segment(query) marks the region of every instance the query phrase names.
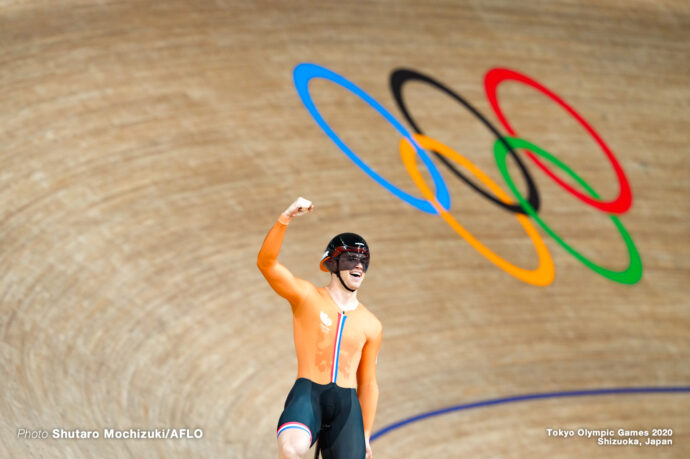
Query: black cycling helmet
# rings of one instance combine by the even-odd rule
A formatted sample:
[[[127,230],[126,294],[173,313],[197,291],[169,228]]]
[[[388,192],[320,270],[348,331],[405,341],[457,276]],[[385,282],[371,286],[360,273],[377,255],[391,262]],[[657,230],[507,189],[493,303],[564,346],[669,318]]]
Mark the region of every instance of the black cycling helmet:
[[[365,240],[360,236],[354,233],[341,233],[333,238],[327,246],[320,263],[320,269],[325,272],[338,273],[342,269],[352,269],[357,263],[361,262],[365,273],[368,268],[370,255],[369,248]],[[342,254],[347,254],[347,257],[341,257]]]

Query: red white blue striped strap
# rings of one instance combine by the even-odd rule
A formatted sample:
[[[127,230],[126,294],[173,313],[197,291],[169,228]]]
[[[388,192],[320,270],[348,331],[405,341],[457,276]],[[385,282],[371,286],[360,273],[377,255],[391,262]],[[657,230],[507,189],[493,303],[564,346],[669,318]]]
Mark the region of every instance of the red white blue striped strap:
[[[277,433],[278,438],[282,432],[288,429],[294,428],[299,429],[306,431],[309,435],[310,446],[312,442],[312,434],[308,426],[298,422],[288,422],[283,424],[278,428]]]
[[[338,316],[338,322],[337,326],[335,343],[334,347],[332,364],[331,377],[331,382],[335,383],[337,379],[341,340],[344,327],[345,320],[348,319],[346,315],[339,313]]]

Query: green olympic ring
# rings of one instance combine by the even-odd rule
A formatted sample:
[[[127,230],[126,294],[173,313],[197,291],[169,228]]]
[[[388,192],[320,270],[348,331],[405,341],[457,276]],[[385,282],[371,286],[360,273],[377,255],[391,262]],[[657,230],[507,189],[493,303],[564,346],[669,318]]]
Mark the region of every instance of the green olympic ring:
[[[494,144],[494,157],[501,174],[514,195],[530,217],[534,219],[554,240],[588,268],[613,281],[625,284],[633,284],[639,281],[642,275],[642,265],[640,255],[632,239],[619,219],[613,215],[609,215],[624,240],[630,259],[629,265],[624,271],[614,271],[603,267],[596,264],[577,251],[568,244],[543,221],[532,206],[522,195],[515,185],[507,170],[506,157],[509,151],[505,143],[498,140]],[[505,137],[503,138],[513,149],[524,148],[554,164],[570,176],[595,199],[600,198],[594,189],[560,160],[541,148],[521,138]]]

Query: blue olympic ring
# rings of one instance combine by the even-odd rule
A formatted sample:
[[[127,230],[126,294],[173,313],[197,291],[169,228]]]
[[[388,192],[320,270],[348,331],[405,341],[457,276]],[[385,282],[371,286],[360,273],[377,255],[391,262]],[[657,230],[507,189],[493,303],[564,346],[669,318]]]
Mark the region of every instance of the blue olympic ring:
[[[391,183],[372,169],[353,152],[338,136],[319,113],[312,99],[308,89],[308,82],[314,78],[323,78],[339,85],[353,93],[373,108],[391,124],[416,150],[417,155],[422,159],[433,180],[435,188],[435,197],[439,204],[446,210],[450,209],[451,200],[449,191],[439,171],[426,153],[394,116],[363,90],[343,77],[319,65],[308,63],[300,63],[293,72],[294,83],[301,100],[311,115],[326,134],[354,163],[379,184],[400,199],[420,210],[432,214],[438,214],[438,212],[430,202],[423,198],[418,198],[402,190]]]

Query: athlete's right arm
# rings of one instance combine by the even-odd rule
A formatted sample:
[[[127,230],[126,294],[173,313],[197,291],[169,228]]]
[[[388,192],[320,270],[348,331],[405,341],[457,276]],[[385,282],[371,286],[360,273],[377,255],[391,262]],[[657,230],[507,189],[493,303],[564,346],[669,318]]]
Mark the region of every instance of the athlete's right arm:
[[[298,198],[279,218],[266,237],[258,255],[257,263],[258,267],[273,289],[281,296],[285,298],[293,305],[298,304],[307,293],[310,284],[306,281],[296,277],[284,266],[278,262],[278,257],[287,226],[293,217],[309,212],[313,209],[311,203],[303,198]]]

